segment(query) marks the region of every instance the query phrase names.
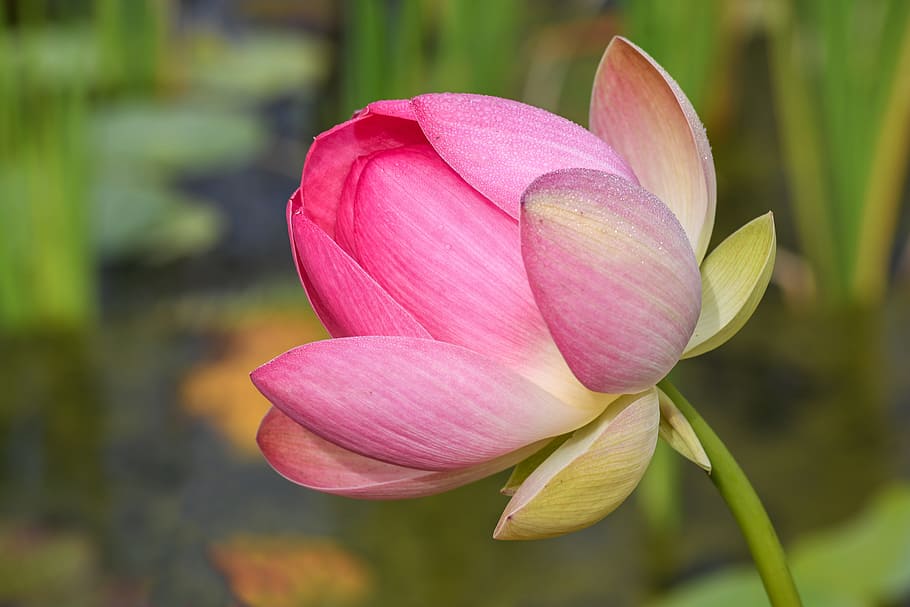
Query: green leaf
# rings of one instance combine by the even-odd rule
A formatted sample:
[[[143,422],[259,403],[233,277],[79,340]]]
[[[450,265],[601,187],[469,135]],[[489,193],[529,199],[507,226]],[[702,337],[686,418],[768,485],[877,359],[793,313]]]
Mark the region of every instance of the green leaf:
[[[887,603],[906,597],[910,591],[910,486],[903,485],[890,488],[877,497],[861,516],[833,530],[819,534],[798,544],[793,550],[793,570],[800,582],[808,586],[837,588],[840,594]]]
[[[799,542],[791,551],[792,570],[806,607],[867,607],[871,605],[897,604],[910,595],[910,485],[899,484],[886,489],[856,518],[836,528],[814,535]],[[654,603],[654,607],[707,607],[735,605],[739,607],[764,607],[768,604],[758,576],[750,567],[736,566],[687,583]]]

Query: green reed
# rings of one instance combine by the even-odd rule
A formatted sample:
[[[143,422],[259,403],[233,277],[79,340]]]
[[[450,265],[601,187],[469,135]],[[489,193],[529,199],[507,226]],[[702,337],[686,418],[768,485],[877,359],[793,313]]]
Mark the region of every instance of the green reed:
[[[899,0],[779,0],[769,4],[768,18],[770,65],[782,145],[793,197],[794,214],[803,249],[813,269],[822,299],[838,305],[853,303],[875,304],[885,296],[888,285],[902,188],[907,174],[910,115],[910,3]]]

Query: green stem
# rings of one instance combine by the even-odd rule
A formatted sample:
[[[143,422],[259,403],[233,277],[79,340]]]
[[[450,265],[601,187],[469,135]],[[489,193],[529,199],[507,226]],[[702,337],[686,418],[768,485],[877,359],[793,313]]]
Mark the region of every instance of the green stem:
[[[675,404],[689,422],[710,459],[712,466],[710,478],[727,504],[738,524],[748,545],[770,601],[774,607],[800,607],[801,600],[786,561],[785,553],[761,501],[742,470],[722,441],[688,401],[669,380],[664,379],[658,385]]]

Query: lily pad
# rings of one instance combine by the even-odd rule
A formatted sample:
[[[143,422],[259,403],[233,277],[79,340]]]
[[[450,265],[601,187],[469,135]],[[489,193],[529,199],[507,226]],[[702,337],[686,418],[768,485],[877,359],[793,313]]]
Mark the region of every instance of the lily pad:
[[[806,607],[868,607],[872,605],[891,604],[910,596],[910,486],[901,483],[885,490],[856,518],[832,530],[813,535],[797,543],[791,551],[792,570]],[[757,574],[750,567],[732,567],[684,585],[656,603],[655,607],[708,607],[734,605],[741,607],[766,607],[768,602]]]
[[[161,104],[141,103],[137,102],[106,109],[95,116],[93,127],[94,139],[103,171],[129,165],[167,172],[182,172],[199,171],[247,161],[263,147],[266,134],[262,124],[250,113],[201,103]]]
[[[150,263],[163,263],[202,252],[215,244],[223,230],[223,220],[213,205],[187,197],[153,179],[138,177],[128,179],[115,175],[109,175],[96,185],[94,200],[96,246],[102,256],[108,259],[137,258]]]
[[[329,64],[328,45],[322,40],[311,36],[268,33],[248,35],[235,40],[210,39],[197,47],[192,69],[192,82],[200,88],[224,95],[224,100],[255,100],[269,98],[291,91],[310,90],[327,76]]]
[[[99,74],[99,60],[97,44],[90,27],[86,25],[60,26],[46,25],[13,36],[9,35],[0,37],[0,54],[25,73],[31,82],[42,88],[59,89],[69,85],[91,83],[95,81]]]

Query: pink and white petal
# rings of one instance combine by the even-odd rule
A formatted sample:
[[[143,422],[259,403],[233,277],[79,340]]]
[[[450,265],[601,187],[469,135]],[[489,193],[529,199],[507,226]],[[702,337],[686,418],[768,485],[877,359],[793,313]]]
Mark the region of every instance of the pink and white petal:
[[[571,169],[550,173],[537,179],[524,194],[521,222],[522,252],[532,292],[556,343],[576,377],[591,391],[627,394],[646,389],[662,378],[677,362],[692,333],[699,315],[701,297],[699,270],[685,234],[673,213],[655,196],[618,176],[587,169]]]
[[[403,467],[369,458],[343,448],[321,438],[295,422],[274,406],[264,417],[257,435],[257,441],[264,456],[276,471],[290,481],[322,492],[362,499],[405,499],[437,494],[475,481],[503,470],[539,448],[539,444],[534,444],[483,464],[458,470],[435,472]]]
[[[534,179],[540,175],[558,169],[576,167],[593,168],[617,174],[631,181],[637,181],[635,175],[619,154],[595,135],[573,122],[541,109],[511,100],[472,94],[439,93],[419,96],[412,100],[412,107],[418,123],[436,152],[466,181],[514,218],[518,217],[521,194]]]
[[[716,177],[710,146],[702,124],[690,102],[672,77],[646,53],[624,38],[616,37],[610,43],[596,73],[590,107],[590,129],[616,149],[631,166],[643,187],[657,196],[674,212],[685,230],[699,263],[705,255],[713,227],[716,203]]]
[[[551,341],[546,327],[534,303],[521,260],[518,224],[467,184],[427,146],[403,148],[375,154],[362,172],[356,201],[355,238],[360,262],[364,269],[436,339],[465,346],[519,369]]]
[[[485,463],[532,444],[583,425],[598,414],[562,402],[523,377],[466,348],[427,339],[369,336],[321,341],[298,347],[257,368],[251,375],[254,385],[282,412],[317,435],[345,449],[392,464],[425,470],[456,470]]]
[[[320,228],[307,218],[303,211],[303,200],[299,188],[288,204],[288,222],[293,256],[302,282],[312,306],[328,332],[335,337],[362,335],[400,335],[416,337],[429,337],[427,331],[378,284]]]
[[[421,143],[426,141],[411,112],[407,100],[393,100],[373,103],[357,113],[352,119],[317,136],[308,151],[304,166],[301,184],[306,201],[306,216],[332,237],[335,233],[335,219],[342,190],[353,163],[360,157],[380,150]]]
[[[656,392],[653,388],[644,393],[624,396],[615,402],[596,420],[577,431],[530,474],[519,487],[506,507],[494,532],[494,538],[506,540],[539,539],[558,536],[587,527],[597,522],[617,508],[638,485],[654,452],[658,435],[659,409]]]

